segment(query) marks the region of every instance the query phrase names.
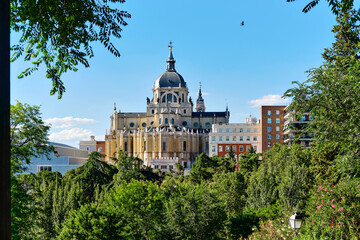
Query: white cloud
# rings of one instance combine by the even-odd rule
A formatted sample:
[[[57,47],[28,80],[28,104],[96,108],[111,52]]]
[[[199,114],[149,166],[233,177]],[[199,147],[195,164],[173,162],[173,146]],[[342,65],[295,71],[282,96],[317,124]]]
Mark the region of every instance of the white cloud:
[[[70,117],[58,118],[53,118],[45,119],[44,122],[52,125],[52,128],[60,128],[64,129],[71,128],[79,124],[95,123],[96,122],[94,119],[84,118],[76,118],[69,116]]]
[[[93,131],[87,129],[79,128],[72,128],[70,129],[65,129],[59,132],[53,133],[50,134],[49,138],[51,141],[55,141],[74,140],[89,139],[91,135],[94,135]]]
[[[259,107],[263,105],[284,105],[288,104],[288,99],[285,99],[283,98],[279,95],[266,95],[259,99],[252,100],[251,99],[250,104],[252,104],[252,107]]]
[[[203,97],[204,96],[208,96],[210,94],[207,92],[202,92]]]

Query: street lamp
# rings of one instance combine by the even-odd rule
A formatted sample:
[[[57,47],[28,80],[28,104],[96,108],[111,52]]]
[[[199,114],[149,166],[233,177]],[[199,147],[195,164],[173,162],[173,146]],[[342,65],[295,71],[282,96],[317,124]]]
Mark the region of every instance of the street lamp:
[[[303,220],[301,216],[298,212],[294,212],[296,213],[289,218],[290,224],[292,229],[294,229],[296,235],[296,232],[299,228],[300,230],[301,225]]]

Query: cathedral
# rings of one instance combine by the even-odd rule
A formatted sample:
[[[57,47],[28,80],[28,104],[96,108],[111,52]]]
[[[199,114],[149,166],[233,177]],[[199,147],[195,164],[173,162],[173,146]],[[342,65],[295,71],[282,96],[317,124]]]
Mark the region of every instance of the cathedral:
[[[173,56],[171,42],[169,46],[170,50],[169,56],[166,62],[167,66],[166,71],[158,77],[152,89],[153,93],[152,99],[147,98],[147,105],[146,112],[131,112],[125,113],[117,110],[115,105],[113,113],[110,117],[110,130],[106,131],[105,142],[105,148],[106,160],[110,160],[111,157],[117,157],[119,149],[125,151],[129,156],[133,156],[142,159],[145,165],[150,166],[154,169],[159,169],[163,171],[170,169],[174,169],[176,163],[182,164],[185,168],[189,168],[197,156],[201,153],[209,154],[209,134],[212,128],[212,124],[223,124],[228,123],[230,114],[228,110],[221,112],[206,112],[205,104],[200,87],[194,112],[193,109],[194,105],[189,93],[187,85],[184,79],[175,69],[175,60]]]

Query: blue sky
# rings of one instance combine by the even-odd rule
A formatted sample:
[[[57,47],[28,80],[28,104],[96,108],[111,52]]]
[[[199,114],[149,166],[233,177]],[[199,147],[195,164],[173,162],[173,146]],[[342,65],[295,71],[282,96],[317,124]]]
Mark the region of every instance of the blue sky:
[[[131,0],[116,6],[131,13],[132,18],[127,20],[129,25],[124,28],[121,39],[113,42],[122,55],[119,59],[115,57],[99,44],[95,44],[95,57],[90,60],[90,68],[80,67],[77,73],[70,72],[62,76],[66,87],[66,92],[61,100],[54,96],[49,96],[51,81],[45,78],[44,68],[23,80],[16,77],[26,66],[20,59],[11,65],[11,103],[17,100],[34,105],[41,105],[42,118],[52,125],[49,139],[77,147],[80,139],[88,139],[90,135],[95,135],[98,140],[102,140],[110,124],[109,118],[113,110],[114,101],[121,112],[144,112],[146,108],[146,97],[152,97],[152,87],[157,77],[165,71],[168,54],[168,43],[171,39],[174,43],[173,55],[176,60],[176,68],[186,81],[192,98],[197,99],[199,82],[201,82],[207,111],[224,111],[227,103],[231,112],[230,122],[243,122],[245,117],[251,114],[259,118],[259,104],[285,104],[279,97],[292,86],[291,81],[303,81],[307,78],[306,70],[320,66],[322,62],[321,54],[324,48],[330,46],[334,39],[331,30],[335,23],[335,19],[325,1],[320,1],[319,5],[307,14],[300,12],[308,1],[299,0],[289,4],[284,0],[262,0],[244,1],[232,0],[224,1],[202,0],[164,1]],[[17,35],[12,34],[12,41],[15,42]],[[240,26],[241,21],[245,21],[245,26]]]

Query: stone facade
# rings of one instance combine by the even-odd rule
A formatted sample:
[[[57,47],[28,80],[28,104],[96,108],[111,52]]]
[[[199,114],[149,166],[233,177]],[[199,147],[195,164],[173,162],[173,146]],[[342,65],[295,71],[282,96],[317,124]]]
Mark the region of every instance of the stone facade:
[[[107,131],[105,138],[105,148],[106,160],[117,156],[119,149],[125,151],[128,155],[138,157],[143,160],[145,165],[151,166],[151,159],[178,158],[179,162],[189,167],[198,155],[203,152],[208,154],[209,144],[209,140],[208,135],[211,130],[212,124],[224,124],[229,122],[229,111],[219,112],[205,112],[205,104],[202,98],[202,111],[197,112],[193,112],[193,100],[188,96],[189,92],[186,83],[183,78],[175,69],[175,61],[170,46],[170,53],[167,63],[167,69],[156,81],[152,89],[153,93],[152,99],[147,98],[147,111],[139,113],[124,113],[117,111],[115,106],[113,113],[110,118],[110,130]]]

